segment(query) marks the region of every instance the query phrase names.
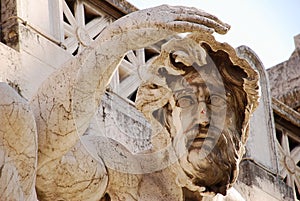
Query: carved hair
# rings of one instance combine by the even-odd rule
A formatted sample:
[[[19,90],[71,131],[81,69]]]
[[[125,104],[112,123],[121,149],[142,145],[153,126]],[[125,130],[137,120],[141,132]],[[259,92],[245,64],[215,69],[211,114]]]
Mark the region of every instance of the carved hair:
[[[219,85],[225,88],[226,96],[229,97],[231,102],[227,101],[227,105],[235,114],[236,122],[232,122],[224,132],[221,138],[226,138],[225,141],[230,141],[226,150],[215,149],[210,157],[214,157],[220,153],[226,153],[223,159],[223,163],[228,165],[223,166],[219,164],[221,161],[217,158],[214,168],[219,168],[222,175],[215,183],[207,184],[203,179],[198,185],[205,185],[209,191],[218,192],[226,195],[226,189],[230,187],[236,181],[238,174],[238,165],[244,153],[244,147],[248,137],[250,116],[258,104],[259,93],[258,90],[258,74],[250,65],[247,61],[238,57],[234,49],[229,45],[225,43],[219,43],[210,35],[193,34],[183,39],[173,39],[162,46],[161,54],[150,63],[149,67],[149,71],[152,76],[148,76],[149,80],[141,85],[137,94],[136,104],[137,108],[141,110],[152,125],[155,134],[166,134],[164,141],[162,136],[156,140],[152,140],[157,149],[167,145],[163,141],[167,142],[169,137],[173,141],[178,141],[177,131],[174,125],[168,119],[172,118],[172,111],[171,102],[175,103],[171,92],[177,87],[171,85],[179,80],[184,87],[184,82],[189,83],[198,76],[201,76],[208,88],[210,86]],[[188,160],[186,158],[181,160],[180,164],[191,170],[194,176],[193,183],[186,186],[189,179],[181,173],[181,177],[186,177],[180,185],[185,186],[189,189],[195,189],[197,185],[197,169],[187,164]],[[177,55],[181,56],[181,63],[174,62]],[[197,73],[197,68],[205,69],[203,73]],[[205,80],[205,75],[211,79],[213,80]],[[158,128],[165,132],[157,131]],[[179,139],[179,146],[182,145]]]
[[[164,107],[170,100],[172,92],[167,83],[165,76],[167,72],[173,74],[174,74],[174,70],[181,75],[188,74],[190,70],[188,69],[174,69],[173,65],[167,64],[165,58],[170,56],[171,51],[176,51],[176,49],[171,49],[167,47],[168,45],[179,49],[187,46],[186,44],[191,42],[198,44],[199,48],[204,49],[218,69],[223,81],[226,92],[231,94],[234,98],[235,111],[239,116],[237,124],[240,131],[242,143],[245,144],[248,137],[249,122],[250,116],[258,105],[259,95],[258,74],[250,65],[246,60],[238,57],[234,49],[229,44],[217,42],[212,35],[196,33],[198,34],[193,34],[183,39],[174,39],[165,44],[162,48],[163,51],[165,46],[165,52],[162,51],[161,53],[149,66],[149,72],[154,75],[152,79],[142,84],[139,88],[136,101],[136,107],[143,112],[147,119],[151,122],[156,118],[152,115],[157,110]],[[201,57],[196,54],[200,52],[196,51],[197,53],[193,55],[194,61],[196,65],[204,65]],[[175,46],[169,43],[178,44]],[[188,45],[188,46],[187,50],[192,46]]]

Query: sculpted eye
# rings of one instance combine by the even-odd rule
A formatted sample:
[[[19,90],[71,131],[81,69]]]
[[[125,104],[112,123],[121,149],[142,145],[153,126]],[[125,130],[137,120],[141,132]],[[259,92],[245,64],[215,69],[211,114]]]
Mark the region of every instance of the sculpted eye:
[[[218,95],[211,95],[209,99],[209,104],[216,106],[221,106],[225,104],[226,104],[226,103],[225,99]]]
[[[194,105],[195,101],[193,100],[191,96],[184,96],[180,98],[176,101],[176,106],[182,108],[186,108],[191,106]]]

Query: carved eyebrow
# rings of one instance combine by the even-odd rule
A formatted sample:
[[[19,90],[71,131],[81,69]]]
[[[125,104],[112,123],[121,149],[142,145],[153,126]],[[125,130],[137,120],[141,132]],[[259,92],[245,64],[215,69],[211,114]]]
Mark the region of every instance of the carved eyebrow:
[[[194,89],[192,88],[185,88],[183,89],[179,89],[181,90],[174,91],[174,95],[176,99],[177,98],[181,95],[184,94],[191,94],[195,93]]]
[[[176,90],[175,89],[174,94],[184,93],[193,92],[194,92],[194,89],[192,88],[182,88],[184,89]]]
[[[207,87],[207,86],[206,82],[202,81],[204,82],[191,82],[188,84],[198,87]]]

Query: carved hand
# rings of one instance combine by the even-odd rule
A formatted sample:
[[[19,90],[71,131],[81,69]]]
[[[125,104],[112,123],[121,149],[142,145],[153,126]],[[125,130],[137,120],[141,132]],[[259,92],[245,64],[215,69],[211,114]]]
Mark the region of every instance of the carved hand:
[[[192,32],[196,31],[213,33],[215,31],[220,34],[225,34],[230,28],[229,24],[224,23],[215,16],[193,7],[172,6],[166,5],[162,5],[160,6],[138,11],[125,16],[114,22],[108,29],[113,29],[115,34],[127,32],[130,27],[130,30],[141,29],[145,28],[162,29],[168,31],[179,33],[186,32]]]
[[[98,73],[93,72],[91,75],[96,75],[103,78],[102,79],[100,88],[106,88],[112,74],[115,70],[123,56],[128,50],[143,48],[151,45],[159,41],[179,33],[194,32],[199,32],[212,33],[215,31],[221,34],[225,34],[230,29],[229,25],[223,22],[214,16],[196,8],[190,7],[174,6],[162,5],[160,6],[137,11],[129,14],[117,20],[107,27],[99,36],[97,40],[93,45],[93,48],[95,48],[97,60],[100,67]]]

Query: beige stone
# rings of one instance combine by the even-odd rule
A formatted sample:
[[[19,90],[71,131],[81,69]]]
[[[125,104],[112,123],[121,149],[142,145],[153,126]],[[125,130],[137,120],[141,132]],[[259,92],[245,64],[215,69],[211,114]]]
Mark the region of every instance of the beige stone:
[[[0,85],[0,142],[0,188],[0,200],[32,200],[36,199],[35,187],[35,183],[37,167],[37,135],[34,117],[28,103],[21,97],[9,86],[5,83],[1,82]]]

